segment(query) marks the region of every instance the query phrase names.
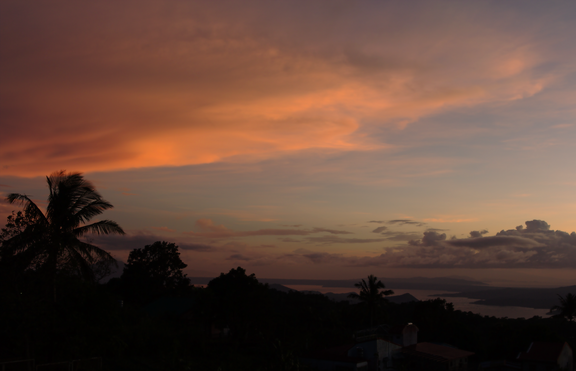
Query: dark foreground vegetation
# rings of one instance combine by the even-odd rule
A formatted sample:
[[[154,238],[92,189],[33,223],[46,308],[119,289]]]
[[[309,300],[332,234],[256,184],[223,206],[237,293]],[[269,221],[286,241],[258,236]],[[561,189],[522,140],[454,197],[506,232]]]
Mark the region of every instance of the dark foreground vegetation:
[[[43,278],[33,271],[27,272],[15,290],[3,281],[2,293],[0,346],[2,359],[35,358],[38,364],[79,358],[102,357],[105,370],[298,370],[298,356],[313,350],[350,343],[354,331],[369,327],[371,319],[365,305],[332,301],[321,295],[277,291],[259,283],[254,275],[247,275],[241,267],[212,280],[206,289],[187,286],[161,289],[148,282],[148,290],[131,291],[135,282],[116,278],[105,284],[90,283],[62,274],[57,277],[58,300],[53,302],[42,294]],[[442,299],[380,306],[373,321],[380,324],[404,324],[412,321],[420,328],[419,340],[446,343],[476,353],[475,360],[513,359],[533,341],[569,341],[573,346],[573,323],[557,318],[508,319],[482,316],[455,310]],[[225,328],[230,329],[227,337],[217,331]]]
[[[419,327],[418,341],[446,343],[475,353],[473,362],[500,359],[513,359],[533,341],[568,341],[574,349],[573,296],[559,303],[564,318],[512,319],[489,317],[454,310],[452,305],[441,299],[400,304],[387,303],[382,297],[389,294],[373,275],[358,285],[361,303],[335,302],[322,295],[273,290],[239,267],[213,279],[206,288],[193,287],[182,271],[186,266],[180,259],[177,245],[161,241],[132,251],[121,277],[100,284],[99,280],[108,273],[114,263],[109,254],[81,240],[83,233],[124,233],[115,222],[84,224],[93,216],[110,207],[81,176],[71,179],[65,173],[59,173],[52,180],[48,212],[44,214],[24,195],[10,194],[9,201],[21,201],[25,211],[12,215],[0,234],[0,361],[32,359],[38,364],[101,356],[103,370],[303,370],[298,357],[315,350],[351,343],[354,332],[375,325],[398,325],[412,322]],[[81,199],[89,194],[90,200]]]

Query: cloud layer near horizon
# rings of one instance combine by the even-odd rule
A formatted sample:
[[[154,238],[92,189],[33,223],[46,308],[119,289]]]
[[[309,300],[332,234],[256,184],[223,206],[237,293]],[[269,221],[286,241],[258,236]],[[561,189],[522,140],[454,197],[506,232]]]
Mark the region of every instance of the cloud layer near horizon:
[[[0,138],[0,155],[3,175],[42,175],[61,168],[91,171],[139,167],[209,163],[233,156],[271,157],[281,153],[317,148],[335,151],[367,151],[394,147],[376,136],[384,128],[397,130],[425,116],[460,107],[469,107],[495,102],[508,102],[532,96],[566,73],[565,65],[552,71],[541,67],[559,54],[538,41],[540,27],[545,26],[530,8],[521,14],[504,6],[476,4],[446,8],[420,1],[417,7],[399,3],[354,4],[343,2],[299,4],[260,2],[182,2],[174,4],[146,0],[114,3],[81,3],[63,0],[59,6],[36,2],[32,13],[25,1],[2,2],[0,29],[2,44],[0,62],[3,78],[0,103],[3,134]],[[518,34],[514,28],[529,21],[532,27]]]
[[[184,251],[222,253],[226,255],[225,260],[249,261],[257,265],[272,265],[280,262],[300,264],[311,263],[350,267],[374,267],[452,269],[465,268],[469,269],[504,268],[510,269],[527,268],[545,269],[558,268],[574,269],[576,265],[576,232],[569,233],[557,230],[551,230],[546,222],[540,220],[526,221],[526,228],[519,226],[514,229],[503,230],[492,236],[482,237],[487,231],[470,231],[470,238],[447,238],[447,234],[432,230],[426,230],[420,239],[407,241],[409,243],[384,248],[385,252],[379,255],[366,256],[352,255],[341,252],[317,251],[307,248],[299,248],[290,253],[277,252],[275,245],[263,244],[258,246],[236,241],[222,241],[217,244],[197,242],[178,242],[179,247]],[[112,251],[127,251],[161,240],[167,240],[167,237],[141,231],[124,236],[90,236],[89,241],[103,248]],[[304,235],[320,232],[321,228],[306,230],[269,230],[235,232],[225,228],[208,224],[208,231],[193,236],[207,239],[258,236],[295,235]],[[302,241],[289,238],[279,238],[286,243],[305,243],[327,246],[335,244],[358,244],[373,243],[390,240],[390,238],[369,239],[357,238],[343,238],[336,235],[327,235],[318,237],[307,237]]]
[[[137,231],[126,234],[128,235],[92,235],[85,237],[86,241],[97,246],[102,249],[114,252],[119,251],[128,252],[134,249],[140,249],[157,241],[167,241],[174,242],[174,238],[169,238],[165,236],[159,235],[146,231]],[[181,250],[188,250],[205,252],[213,250],[213,246],[208,244],[196,243],[188,243],[181,240],[175,242]]]
[[[337,235],[340,234],[352,234],[351,232],[340,230],[321,228],[316,227],[308,230],[302,229],[263,229],[251,231],[233,231],[223,225],[216,225],[211,219],[200,219],[196,221],[196,226],[202,231],[198,232],[184,232],[184,234],[196,237],[211,238],[225,238],[238,237],[261,236],[285,236],[289,235],[296,236],[304,236],[315,233],[323,233],[323,232]]]
[[[569,268],[574,269],[576,265],[576,232],[569,233],[557,230],[551,230],[546,222],[540,220],[526,221],[527,228],[519,226],[515,229],[499,231],[495,236],[481,237],[488,231],[470,231],[471,237],[462,239],[454,238],[448,240],[445,233],[440,234],[436,231],[425,231],[422,238],[418,240],[410,240],[408,244],[385,248],[385,252],[377,256],[370,257],[344,256],[340,254],[323,253],[314,255],[310,260],[316,263],[337,261],[341,264],[349,266],[371,266],[417,268],[472,268],[476,269],[495,268]]]

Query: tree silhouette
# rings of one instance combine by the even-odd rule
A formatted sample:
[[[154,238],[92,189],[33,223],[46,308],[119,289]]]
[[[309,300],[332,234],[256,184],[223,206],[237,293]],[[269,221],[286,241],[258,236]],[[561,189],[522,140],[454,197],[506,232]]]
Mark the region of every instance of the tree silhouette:
[[[177,245],[163,241],[157,241],[152,244],[139,249],[135,249],[130,252],[127,263],[124,268],[121,280],[125,283],[128,296],[142,304],[167,291],[172,291],[181,288],[185,288],[190,285],[190,281],[182,271],[188,266],[181,260]]]
[[[373,275],[368,275],[368,281],[363,279],[354,285],[356,288],[360,289],[359,294],[355,293],[352,293],[347,297],[359,300],[367,305],[370,318],[370,324],[372,327],[374,320],[374,316],[376,308],[385,301],[385,296],[394,294],[393,290],[380,290],[385,288],[385,285]]]
[[[26,260],[20,255],[15,256],[10,246],[10,240],[24,231],[27,227],[33,223],[32,219],[22,211],[12,211],[12,214],[7,217],[7,222],[4,228],[0,229],[0,287],[5,288],[9,288],[18,293],[23,292],[20,288],[23,282],[23,275],[27,267]]]
[[[7,241],[13,237],[23,232],[26,227],[32,223],[32,221],[30,217],[21,211],[16,212],[12,211],[11,215],[7,216],[7,223],[4,228],[0,229],[0,245],[5,241]]]
[[[565,318],[571,322],[573,322],[576,317],[576,295],[571,293],[567,293],[565,297],[558,295],[560,304],[554,306],[549,310],[554,311],[558,310],[560,313],[556,316]]]
[[[93,245],[78,239],[87,234],[125,234],[122,229],[115,221],[103,220],[89,224],[85,224],[96,216],[113,207],[110,203],[102,198],[91,182],[85,180],[81,173],[68,173],[59,170],[46,178],[49,189],[48,203],[45,214],[28,195],[16,193],[8,194],[7,201],[12,204],[17,203],[23,205],[25,217],[29,218],[28,223],[23,230],[2,243],[3,258],[15,258],[20,262],[23,269],[32,269],[45,276],[46,282],[51,289],[54,301],[56,300],[55,279],[58,272],[76,275],[88,280],[94,280],[93,264],[101,261],[116,262],[109,253]]]
[[[213,295],[213,311],[216,322],[223,326],[229,326],[231,333],[231,337],[240,342],[245,341],[251,332],[252,336],[260,331],[270,313],[268,309],[269,301],[269,290],[266,284],[259,283],[254,274],[247,275],[245,269],[239,267],[236,269],[232,269],[226,274],[222,273],[208,283],[207,288]]]

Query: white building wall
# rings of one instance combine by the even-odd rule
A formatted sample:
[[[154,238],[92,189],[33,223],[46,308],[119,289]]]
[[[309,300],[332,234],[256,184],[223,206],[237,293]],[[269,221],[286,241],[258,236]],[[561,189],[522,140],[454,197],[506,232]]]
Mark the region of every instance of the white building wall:
[[[562,351],[559,357],[558,362],[560,368],[568,370],[573,370],[573,353],[568,344],[566,343],[565,343]]]
[[[413,345],[418,343],[417,338],[418,328],[414,324],[410,323],[408,325],[404,327],[403,332],[402,330],[403,336],[402,345],[404,346],[408,346]]]
[[[369,341],[358,343],[348,352],[348,356],[355,357],[363,357],[369,361],[369,370],[378,371],[386,370],[388,368],[392,366],[392,354],[402,348],[401,346],[382,339],[375,339]]]

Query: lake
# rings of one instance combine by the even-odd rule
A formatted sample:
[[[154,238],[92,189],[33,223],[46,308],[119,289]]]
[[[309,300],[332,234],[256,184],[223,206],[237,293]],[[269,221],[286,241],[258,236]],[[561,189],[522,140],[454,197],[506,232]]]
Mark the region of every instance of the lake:
[[[540,316],[544,318],[549,317],[547,314],[548,310],[522,307],[508,306],[492,306],[476,304],[471,304],[478,299],[473,299],[462,297],[443,297],[442,294],[454,293],[445,291],[431,290],[394,289],[394,295],[400,295],[409,293],[420,300],[429,300],[438,297],[454,304],[454,309],[468,312],[468,311],[486,316],[504,317],[513,318],[531,318],[535,316]],[[295,290],[302,291],[306,290],[315,291],[326,293],[330,292],[335,293],[347,293],[355,290],[348,287],[325,287],[318,285],[283,285]]]

